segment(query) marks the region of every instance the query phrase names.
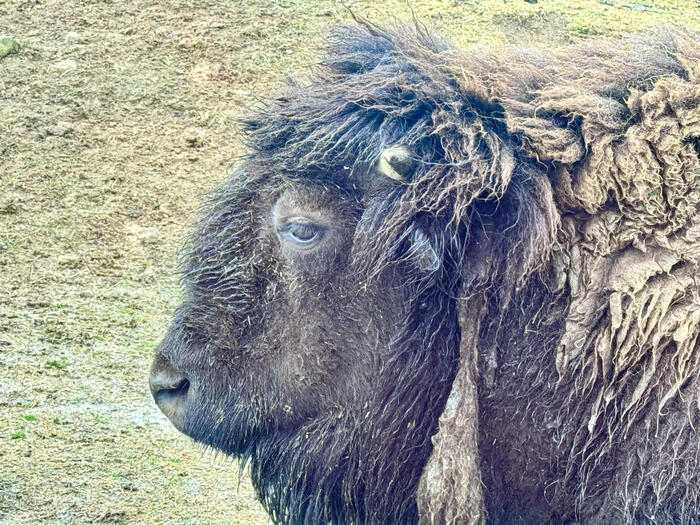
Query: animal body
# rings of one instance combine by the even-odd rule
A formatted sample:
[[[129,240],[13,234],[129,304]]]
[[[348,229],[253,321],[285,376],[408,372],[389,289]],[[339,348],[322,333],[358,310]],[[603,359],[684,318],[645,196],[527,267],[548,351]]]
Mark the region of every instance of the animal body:
[[[700,38],[689,30],[657,30],[620,39],[598,37],[552,53],[523,49],[504,53],[457,50],[417,26],[388,30],[365,24],[335,31],[325,58],[304,83],[292,83],[244,121],[251,153],[211,198],[188,242],[182,265],[184,298],[154,359],[150,385],[157,403],[177,428],[199,441],[249,462],[257,494],[275,522],[297,524],[522,523],[700,523],[700,282]]]

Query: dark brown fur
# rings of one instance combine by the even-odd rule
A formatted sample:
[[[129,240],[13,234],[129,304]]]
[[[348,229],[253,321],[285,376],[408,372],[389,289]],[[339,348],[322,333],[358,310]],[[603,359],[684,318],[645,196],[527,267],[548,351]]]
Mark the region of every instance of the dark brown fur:
[[[194,438],[249,461],[259,497],[277,523],[408,523],[489,522],[498,523],[700,523],[700,384],[700,282],[700,38],[682,30],[658,30],[622,39],[595,38],[552,54],[520,49],[505,55],[484,51],[459,52],[417,27],[389,31],[368,25],[336,30],[325,61],[304,84],[294,84],[245,122],[252,154],[214,197],[191,241],[183,263],[185,298],[158,353],[189,378],[191,388],[174,423]],[[327,230],[315,250],[299,250],[283,238],[274,223],[285,212],[316,217]],[[408,146],[419,163],[408,181],[400,183],[378,176],[373,167],[383,150],[395,143]]]

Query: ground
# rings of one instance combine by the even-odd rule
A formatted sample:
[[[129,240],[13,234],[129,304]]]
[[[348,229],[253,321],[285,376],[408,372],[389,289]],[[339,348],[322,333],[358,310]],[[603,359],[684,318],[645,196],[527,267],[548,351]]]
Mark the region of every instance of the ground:
[[[232,460],[204,449],[174,430],[154,406],[147,389],[148,363],[178,301],[177,251],[202,195],[222,181],[243,151],[237,136],[237,119],[261,95],[273,89],[288,74],[300,74],[317,60],[328,28],[352,19],[341,3],[316,0],[135,0],[0,0],[0,36],[13,37],[21,46],[6,45],[0,59],[0,524],[65,523],[266,524],[267,516],[254,498],[248,477]],[[354,12],[384,23],[416,17],[463,46],[535,43],[550,47],[592,33],[616,34],[671,20],[700,29],[700,5],[694,0],[644,1],[443,0],[371,2],[347,0]]]

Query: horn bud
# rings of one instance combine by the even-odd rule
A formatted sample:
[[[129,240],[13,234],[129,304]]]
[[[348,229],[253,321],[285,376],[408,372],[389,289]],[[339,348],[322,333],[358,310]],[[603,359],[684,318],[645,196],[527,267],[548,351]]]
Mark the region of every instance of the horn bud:
[[[405,182],[409,180],[417,164],[416,160],[410,149],[402,145],[389,147],[383,151],[378,161],[377,167],[377,171],[381,174],[387,177],[401,182]]]

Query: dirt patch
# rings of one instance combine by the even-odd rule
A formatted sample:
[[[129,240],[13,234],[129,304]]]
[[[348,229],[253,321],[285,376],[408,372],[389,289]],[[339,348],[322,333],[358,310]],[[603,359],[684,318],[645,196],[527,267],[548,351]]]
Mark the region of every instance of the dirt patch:
[[[260,93],[266,93],[288,73],[300,71],[317,61],[322,38],[330,26],[351,21],[343,6],[327,1],[137,0],[129,3],[106,0],[0,0],[0,34],[15,38],[20,47],[0,58],[0,419],[0,523],[130,523],[265,524],[268,518],[254,499],[248,478],[228,459],[205,450],[175,431],[154,407],[145,383],[151,354],[161,338],[179,297],[175,257],[200,196],[224,179],[240,150],[236,120]],[[694,0],[653,3],[661,12],[644,12],[580,0],[558,7],[515,1],[415,1],[392,0],[380,6],[368,1],[351,2],[354,11],[384,23],[416,16],[460,44],[526,42],[548,24],[550,44],[562,34],[617,33],[672,19],[700,28],[700,9]]]

